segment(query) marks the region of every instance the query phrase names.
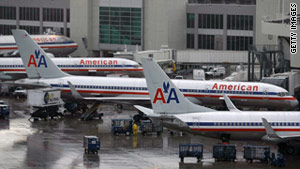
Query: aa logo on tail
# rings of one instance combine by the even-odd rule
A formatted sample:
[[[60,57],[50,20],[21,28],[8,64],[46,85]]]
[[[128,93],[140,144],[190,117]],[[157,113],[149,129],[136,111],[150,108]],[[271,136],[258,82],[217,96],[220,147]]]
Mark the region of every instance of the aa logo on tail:
[[[168,81],[167,83],[163,82],[163,91],[162,88],[157,88],[154,98],[153,103],[154,104],[158,101],[160,101],[165,104],[166,103],[168,104],[169,103],[173,100],[174,101],[177,103],[179,103],[179,101],[177,95],[175,91],[175,88],[170,88],[170,84]],[[164,93],[165,93],[167,97],[167,101],[164,95]]]
[[[45,68],[47,68],[47,64],[46,61],[45,56],[40,54],[40,50],[35,50],[34,56],[32,53],[30,56],[28,64],[28,67],[31,67],[32,64],[34,67],[39,67],[43,65],[44,65]]]

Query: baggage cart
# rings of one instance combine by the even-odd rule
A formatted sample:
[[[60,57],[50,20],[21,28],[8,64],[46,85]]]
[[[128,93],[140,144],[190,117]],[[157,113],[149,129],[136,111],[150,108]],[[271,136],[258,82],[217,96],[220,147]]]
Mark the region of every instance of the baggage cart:
[[[100,142],[98,137],[96,136],[84,136],[83,139],[83,145],[85,152],[86,153],[91,154],[89,153],[94,153],[98,154],[98,150],[100,149]]]
[[[150,120],[141,120],[141,122],[140,129],[142,133],[144,136],[148,133],[156,132],[158,136],[159,135],[160,135],[163,130],[163,128],[160,124],[156,124],[154,123]]]
[[[260,160],[261,162],[265,162],[267,163],[270,157],[270,147],[268,146],[262,146],[246,145],[248,146],[244,146],[244,160],[245,158],[247,162],[253,162],[253,160]]]
[[[200,159],[204,158],[203,157],[203,145],[201,144],[180,144],[179,147],[179,157],[181,160],[181,162],[184,162],[184,158],[187,157],[195,157],[197,158],[197,162],[200,162]]]
[[[236,158],[236,145],[230,144],[217,144],[213,146],[213,158],[217,159],[215,160],[218,161],[232,161],[234,162]]]
[[[127,136],[131,135],[133,132],[132,127],[133,129],[133,120],[131,119],[112,119],[112,133],[116,134],[114,135],[125,134]]]

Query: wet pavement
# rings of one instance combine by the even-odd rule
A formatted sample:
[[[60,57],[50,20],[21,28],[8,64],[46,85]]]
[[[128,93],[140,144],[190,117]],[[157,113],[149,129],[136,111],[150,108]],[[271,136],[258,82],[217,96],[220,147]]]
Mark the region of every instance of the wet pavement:
[[[249,168],[253,169],[264,168],[273,168],[269,165],[260,163],[246,163],[243,159],[243,145],[249,144],[266,145],[261,142],[230,142],[237,145],[237,162],[215,162],[212,156],[212,146],[220,141],[218,140],[197,136],[187,135],[170,135],[167,131],[158,137],[156,134],[143,136],[140,132],[137,136],[115,136],[110,132],[111,118],[128,117],[133,116],[135,109],[131,108],[120,114],[116,111],[115,107],[110,105],[103,105],[100,109],[105,114],[103,120],[85,121],[79,121],[77,116],[68,115],[62,120],[56,120],[32,122],[28,121],[29,113],[25,99],[0,98],[11,106],[11,116],[10,120],[0,120],[0,168],[8,168],[12,169],[17,168],[40,169],[91,168],[118,169],[138,169],[142,168],[151,169],[175,169],[179,168],[183,169],[206,168]],[[196,158],[185,158],[185,163],[180,163],[178,156],[178,146],[182,143],[199,143],[204,145],[204,158],[201,163],[196,164]],[[82,137],[86,135],[94,135],[99,137],[101,142],[101,147],[98,155],[94,154],[84,154],[83,143]],[[300,161],[300,156],[289,156],[287,159],[287,164],[286,168],[299,168]],[[272,152],[276,152],[276,146],[270,144]]]

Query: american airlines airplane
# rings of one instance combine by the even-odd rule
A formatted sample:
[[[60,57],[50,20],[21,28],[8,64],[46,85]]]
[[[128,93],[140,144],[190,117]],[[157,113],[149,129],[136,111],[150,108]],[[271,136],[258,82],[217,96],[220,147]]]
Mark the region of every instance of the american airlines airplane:
[[[193,103],[184,97],[177,87],[151,58],[146,59],[142,59],[142,63],[147,84],[150,95],[153,110],[145,107],[135,105],[135,107],[147,115],[153,118],[157,118],[167,116],[173,116],[181,122],[177,123],[163,122],[164,125],[171,128],[190,132],[194,134],[198,134],[209,137],[219,138],[227,142],[231,139],[244,140],[261,140],[279,143],[279,148],[283,151],[293,154],[295,150],[291,143],[295,141],[300,141],[300,112],[292,111],[272,111],[239,111],[232,103],[228,97],[224,94],[224,98],[228,106],[230,111],[216,111]]]
[[[52,61],[63,71],[73,75],[85,75],[102,76],[110,74],[127,74],[131,77],[138,77],[143,76],[143,68],[136,62],[131,60],[120,58],[51,58]],[[16,80],[27,77],[24,65],[21,58],[14,58],[10,57],[2,58],[0,56],[0,80]],[[36,60],[33,58],[29,64],[33,66],[37,66]]]
[[[69,38],[61,35],[32,35],[32,39],[40,45],[46,52],[51,53],[56,56],[66,56],[75,51],[78,47],[78,45],[73,41]],[[8,56],[12,55],[16,55],[18,50],[16,43],[13,37],[14,36],[0,36],[0,55],[4,55]]]
[[[149,103],[149,94],[145,79],[141,78],[119,78],[101,77],[79,76],[73,76],[61,71],[39,46],[33,41],[26,31],[22,30],[12,30],[13,34],[16,40],[26,71],[28,78],[19,80],[15,82],[16,85],[42,87],[52,87],[61,89],[64,92],[71,92],[69,82],[74,85],[76,90],[85,96],[98,96],[90,98],[84,97],[84,99],[98,101],[109,100],[128,101],[131,103],[138,100],[142,101],[143,100]],[[174,83],[188,99],[196,103],[218,106],[225,101],[219,99],[224,93],[229,95],[235,102],[239,106],[279,108],[293,108],[298,105],[298,101],[292,96],[288,95],[288,92],[284,89],[273,85],[262,83],[235,82],[209,81],[182,80],[173,80]],[[36,64],[31,64],[34,59]]]

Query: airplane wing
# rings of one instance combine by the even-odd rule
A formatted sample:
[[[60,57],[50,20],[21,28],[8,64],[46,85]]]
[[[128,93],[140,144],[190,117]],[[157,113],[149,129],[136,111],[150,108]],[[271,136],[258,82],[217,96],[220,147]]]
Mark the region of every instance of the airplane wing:
[[[136,105],[134,105],[134,107],[146,115],[146,116],[151,117],[157,117],[158,118],[162,116],[159,114],[155,114],[153,110],[142,106]]]
[[[169,120],[174,119],[174,116],[166,115],[165,115],[154,113],[153,109],[151,109],[138,105],[134,105],[134,107],[140,111],[148,117],[152,119],[153,120]]]
[[[74,98],[77,99],[87,100],[100,101],[149,101],[150,99],[150,97],[121,97],[123,96],[117,97],[82,97],[76,90],[74,86],[71,82],[68,81],[69,87],[70,85],[71,92]]]
[[[25,70],[24,72],[14,72],[4,71],[1,73],[6,74],[14,74],[12,75],[17,74],[26,74]]]
[[[263,124],[266,130],[267,136],[272,139],[291,139],[300,138],[300,135],[291,134],[289,135],[290,134],[284,135],[286,134],[280,134],[280,135],[276,133],[269,123],[265,118],[262,118]]]
[[[80,99],[87,100],[102,101],[110,101],[108,100],[115,101],[147,101],[149,100],[150,102],[150,98],[138,97],[125,97],[119,96],[121,97],[83,97]]]
[[[27,76],[26,72],[14,72],[2,71],[4,72],[0,72],[0,79],[3,80],[16,80],[24,78],[28,77]]]
[[[49,87],[49,85],[42,83],[29,83],[31,84],[25,83],[9,82],[0,82],[0,84],[2,84],[10,86],[20,86],[25,89],[31,89],[44,88]]]
[[[230,112],[231,111],[240,112],[240,110],[235,107],[237,106],[235,106],[227,95],[223,95],[223,97],[225,101],[226,105]]]

